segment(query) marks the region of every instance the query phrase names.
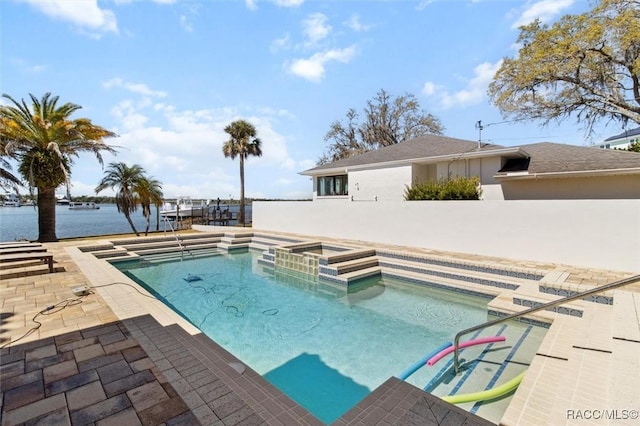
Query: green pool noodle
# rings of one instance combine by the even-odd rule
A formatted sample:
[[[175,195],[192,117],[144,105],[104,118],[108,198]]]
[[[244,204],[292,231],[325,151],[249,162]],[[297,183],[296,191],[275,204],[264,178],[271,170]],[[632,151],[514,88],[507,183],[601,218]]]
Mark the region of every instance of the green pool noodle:
[[[442,397],[443,400],[452,404],[457,404],[476,401],[482,401],[499,397],[518,387],[523,378],[526,373],[526,370],[521,373],[512,379],[499,386],[483,391],[473,393],[453,395]]]

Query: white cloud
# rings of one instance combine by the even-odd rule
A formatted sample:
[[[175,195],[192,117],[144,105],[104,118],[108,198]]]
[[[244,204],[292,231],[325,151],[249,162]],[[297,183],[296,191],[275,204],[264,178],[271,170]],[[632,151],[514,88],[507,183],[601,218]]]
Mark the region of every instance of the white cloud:
[[[270,47],[270,52],[275,53],[282,50],[288,50],[291,46],[291,42],[289,33],[286,33],[282,38],[276,39],[271,42]]]
[[[436,93],[437,87],[433,82],[426,82],[423,87],[422,93],[426,96],[431,96]]]
[[[313,13],[302,21],[303,31],[307,38],[306,45],[315,45],[319,41],[327,37],[333,29],[327,22],[327,16],[321,13]]]
[[[283,7],[298,7],[304,3],[304,0],[275,0],[275,4],[278,6]]]
[[[299,171],[304,171],[313,168],[317,165],[317,162],[314,160],[307,159],[309,160],[303,160],[298,163],[298,167]]]
[[[435,2],[435,0],[421,0],[417,7],[415,8],[418,10],[423,10],[430,4]]]
[[[313,194],[311,189],[307,190],[309,191],[292,191],[284,193],[284,194],[281,198],[285,199],[294,200],[309,200],[311,199]]]
[[[180,18],[180,25],[185,31],[189,32],[193,32],[193,26],[185,15],[181,15]]]
[[[248,9],[254,11],[258,9],[256,2],[258,0],[245,0],[245,3]]]
[[[152,0],[152,2],[160,4],[172,4],[176,3],[177,0]],[[116,4],[127,4],[132,3],[135,1],[144,1],[142,0],[114,0]]]
[[[70,191],[73,196],[84,194],[85,195],[93,195],[95,192],[95,188],[98,184],[88,184],[72,179],[70,187]],[[101,192],[101,195],[109,195],[109,191],[115,195],[115,191],[110,191],[106,190],[103,192]],[[64,188],[60,188],[61,194],[63,190],[66,191]]]
[[[103,87],[109,89],[115,87],[124,89],[134,93],[152,97],[165,97],[166,93],[162,91],[155,91],[150,89],[146,84],[140,83],[135,83],[127,82],[119,78],[113,78],[113,79],[106,81],[102,83]]]
[[[434,97],[438,99],[442,108],[447,109],[455,107],[463,107],[480,103],[485,97],[487,88],[503,61],[501,60],[494,64],[486,62],[479,65],[474,68],[474,76],[467,83],[465,88],[456,92],[450,93],[444,87],[436,85],[432,82],[425,82],[422,93],[426,96]]]
[[[69,1],[70,0],[50,0],[46,1],[38,0],[24,0],[38,10],[54,19],[71,22],[83,31],[89,31],[90,36],[100,37],[101,34],[111,32],[118,33],[118,27],[115,15],[111,10],[101,9],[98,4],[97,0]]]
[[[46,65],[37,65],[31,64],[24,60],[20,58],[13,58],[9,61],[18,67],[23,71],[28,73],[37,74],[45,71],[49,67]]]
[[[372,26],[370,25],[364,24],[362,23],[358,14],[353,14],[347,22],[346,20],[346,25],[354,31],[359,32],[365,32],[372,28]]]
[[[336,61],[344,63],[348,63],[352,59],[356,52],[355,46],[351,46],[343,49],[334,49],[323,52],[316,53],[307,59],[297,59],[291,62],[286,63],[285,66],[290,73],[314,82],[321,81],[325,73],[325,65],[331,61]]]
[[[271,185],[260,177],[277,170],[296,171],[297,162],[289,155],[287,144],[287,138],[276,129],[276,123],[294,116],[283,109],[264,107],[260,108],[228,107],[194,110],[183,110],[166,103],[154,103],[144,95],[138,100],[123,100],[113,107],[111,112],[117,123],[117,128],[113,129],[120,137],[107,142],[120,147],[118,155],[111,160],[105,156],[105,162],[118,161],[142,166],[148,174],[162,182],[165,195],[172,196],[183,194],[204,198],[238,196],[239,188],[238,159],[232,160],[222,155],[222,144],[230,138],[224,129],[231,121],[241,118],[253,123],[262,142],[263,157],[250,157],[246,160],[247,196],[265,197]]]
[[[304,3],[304,0],[271,0],[275,5],[279,7],[298,7]],[[260,0],[245,0],[245,3],[248,9],[254,11],[258,9],[257,2]]]
[[[540,19],[543,23],[551,21],[556,16],[572,5],[575,0],[542,0],[534,3],[530,3],[527,5],[527,9],[522,12],[516,21],[512,24],[511,28],[516,29],[524,25],[526,25],[532,22],[536,19]]]

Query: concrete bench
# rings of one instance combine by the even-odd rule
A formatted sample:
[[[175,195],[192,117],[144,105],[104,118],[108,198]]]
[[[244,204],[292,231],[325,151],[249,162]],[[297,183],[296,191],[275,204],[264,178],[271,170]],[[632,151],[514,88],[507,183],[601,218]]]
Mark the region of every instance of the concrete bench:
[[[0,263],[16,262],[28,260],[41,260],[47,264],[49,268],[49,272],[52,273],[54,272],[53,261],[53,255],[50,253],[21,253],[17,254],[0,254]]]

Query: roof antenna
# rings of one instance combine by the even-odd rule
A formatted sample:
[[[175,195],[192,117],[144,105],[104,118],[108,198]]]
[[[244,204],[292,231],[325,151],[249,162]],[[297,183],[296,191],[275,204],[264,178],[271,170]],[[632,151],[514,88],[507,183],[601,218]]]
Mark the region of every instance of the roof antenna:
[[[478,120],[475,125],[475,127],[478,131],[479,132],[478,143],[478,149],[482,148],[481,147],[481,139],[483,127],[481,120]]]

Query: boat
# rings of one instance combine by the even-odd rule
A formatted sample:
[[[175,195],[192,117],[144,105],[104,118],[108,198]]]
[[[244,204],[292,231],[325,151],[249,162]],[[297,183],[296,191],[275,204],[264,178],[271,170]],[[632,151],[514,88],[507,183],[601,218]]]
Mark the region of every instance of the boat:
[[[69,210],[95,210],[100,208],[100,206],[93,202],[70,202],[69,205]]]
[[[5,198],[3,204],[1,204],[5,207],[21,207],[21,203],[20,198],[17,194],[5,194]]]
[[[201,216],[206,213],[207,207],[204,200],[202,200],[200,205],[194,205],[193,200],[187,196],[180,196],[173,200],[164,202],[161,208],[160,213],[161,216],[172,220],[195,216]]]
[[[63,196],[57,196],[56,194],[56,204],[59,205],[68,205],[70,204],[70,200],[67,198]]]

